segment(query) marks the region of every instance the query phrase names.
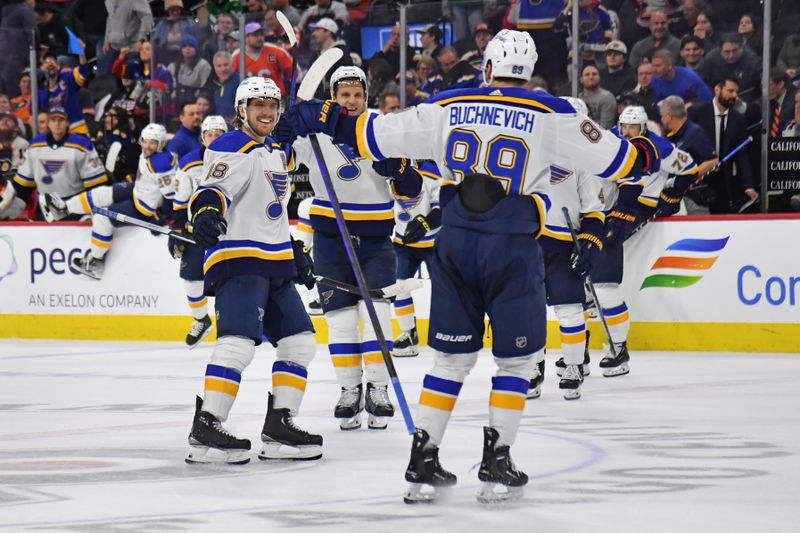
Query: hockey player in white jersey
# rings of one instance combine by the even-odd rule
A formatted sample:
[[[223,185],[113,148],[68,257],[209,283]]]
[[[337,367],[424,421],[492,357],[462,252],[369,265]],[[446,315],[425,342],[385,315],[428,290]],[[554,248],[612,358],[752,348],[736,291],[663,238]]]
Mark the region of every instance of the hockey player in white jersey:
[[[486,47],[482,72],[489,87],[442,92],[429,102],[391,115],[349,117],[331,103],[301,102],[286,117],[300,135],[313,131],[327,134],[356,148],[359,154],[370,158],[405,157],[433,160],[445,175],[440,195],[443,208],[442,225],[435,245],[429,344],[435,351],[434,366],[424,379],[416,421],[417,429],[405,478],[411,483],[405,502],[429,501],[437,496],[420,491],[425,484],[436,488],[453,485],[457,477],[440,466],[437,451],[464,380],[476,361],[485,328],[484,315],[488,314],[493,327],[493,351],[498,369],[492,380],[488,426],[484,427],[484,450],[478,477],[483,483],[477,498],[487,502],[518,497],[529,478],[511,461],[510,448],[516,437],[536,356],[545,347],[546,313],[543,266],[539,244],[532,236],[541,234],[548,205],[550,165],[585,154],[576,161],[585,172],[613,181],[642,171],[647,162],[654,163],[646,145],[638,146],[610,134],[585,117],[578,116],[567,101],[522,88],[531,75],[538,54],[528,33],[501,30]],[[607,221],[613,231],[618,222]]]
[[[45,221],[51,222],[60,218],[49,210],[45,198],[47,194],[56,194],[62,197],[71,197],[108,182],[108,176],[90,140],[83,135],[68,133],[68,121],[65,110],[60,107],[52,107],[48,113],[48,131],[33,138],[21,163],[13,179],[13,188],[9,188],[4,196],[4,200],[10,203],[15,194],[26,201],[35,189],[39,194],[41,214]]]
[[[170,235],[168,242],[168,249],[173,258],[180,259],[180,274],[190,310],[194,320],[185,340],[190,349],[198,345],[214,329],[208,314],[208,297],[204,294],[203,279],[203,265],[204,251],[201,246],[187,243]],[[204,175],[203,159],[206,148],[216,139],[228,131],[227,125],[223,117],[218,115],[210,115],[203,120],[200,129],[201,148],[189,152],[180,159],[174,183],[175,193],[173,200],[173,229],[180,233],[191,234],[191,226],[188,222],[187,214],[188,202]]]
[[[272,80],[260,77],[248,77],[240,83],[235,94],[238,128],[216,139],[204,152],[204,176],[188,203],[195,241],[206,250],[204,264],[205,294],[214,295],[217,320],[217,340],[205,374],[204,398],[197,397],[194,419],[189,437],[190,451],[186,461],[190,463],[219,462],[242,464],[249,461],[250,440],[235,437],[222,427],[236,399],[243,370],[249,365],[264,335],[276,349],[276,360],[272,367],[272,392],[268,395],[266,416],[261,434],[263,444],[259,459],[313,460],[322,457],[322,437],[300,429],[293,422],[303,398],[307,380],[307,369],[315,353],[316,344],[312,325],[292,280],[313,286],[313,269],[300,244],[291,241],[287,211],[290,187],[284,151],[269,137],[281,114],[281,92]]]
[[[604,377],[613,377],[628,374],[630,357],[627,346],[627,340],[630,324],[629,310],[623,298],[620,286],[623,277],[624,263],[623,244],[632,233],[654,215],[661,201],[663,206],[677,206],[682,196],[697,176],[697,166],[687,153],[675,147],[665,139],[646,129],[647,117],[645,109],[639,106],[630,106],[621,113],[618,125],[619,135],[628,139],[646,138],[654,147],[660,161],[659,170],[644,174],[640,183],[603,184],[603,195],[606,211],[614,210],[624,212],[627,217],[615,235],[606,235],[603,250],[591,273],[599,302],[609,329],[614,350],[607,345],[600,362]]]
[[[583,306],[585,299],[583,277],[591,268],[593,261],[603,247],[602,239],[605,216],[600,198],[601,181],[568,160],[561,164],[550,164],[550,199],[552,204],[539,240],[544,252],[545,282],[547,302],[552,306],[558,320],[565,368],[559,384],[567,400],[580,398],[583,379],[588,372],[588,362],[585,358],[587,329]],[[537,398],[540,394],[541,382],[544,376],[544,361],[542,353],[542,360],[537,362],[537,373],[531,381],[527,398]],[[578,245],[581,251],[579,260],[562,208],[567,208],[572,222],[578,225]],[[588,109],[581,99],[565,98],[583,118],[588,116]]]
[[[413,278],[423,262],[430,271],[435,238],[441,224],[441,211],[439,201],[439,193],[441,185],[441,178],[438,168],[430,162],[424,162],[418,170],[423,178],[422,187],[419,195],[408,199],[396,198],[394,207],[395,225],[392,239],[397,260],[397,280]],[[393,303],[395,315],[402,333],[394,342],[393,354],[398,357],[419,355],[418,338],[416,323],[414,301],[410,292],[398,294]]]
[[[356,155],[350,146],[334,144],[329,137],[321,137],[319,141],[349,231],[368,286],[379,288],[396,283],[396,261],[390,238],[393,227],[393,191],[402,197],[417,196],[421,185],[421,177],[408,161],[390,160],[374,163],[365,157]],[[387,427],[387,419],[395,414],[388,393],[389,375],[364,303],[359,296],[321,285],[319,289],[322,308],[328,326],[329,348],[341,394],[333,412],[343,431],[361,428],[361,410],[367,409],[369,429],[383,429]],[[301,137],[291,143],[290,171],[301,163],[307,165],[314,194],[310,211],[310,220],[313,230],[315,271],[320,275],[352,284],[356,282],[309,138]],[[350,66],[336,69],[330,79],[330,96],[353,117],[366,116],[367,79],[361,68]],[[373,303],[383,332],[391,332],[391,308],[388,299],[378,299]],[[364,327],[359,332],[359,320]]]
[[[177,168],[177,157],[171,153],[163,151],[166,143],[166,130],[162,124],[152,123],[144,127],[140,135],[140,144],[142,149],[131,198],[109,204],[108,208],[112,211],[143,220],[153,219],[165,198],[170,201],[174,195],[174,186],[173,182]],[[93,214],[90,250],[84,257],[74,259],[71,267],[87,276],[97,280],[102,278],[104,271],[104,258],[112,246],[114,229],[122,224],[103,215]],[[86,203],[86,208],[90,211],[94,195],[89,194],[78,197],[80,201]],[[101,206],[107,204],[114,194],[113,188],[103,195]]]

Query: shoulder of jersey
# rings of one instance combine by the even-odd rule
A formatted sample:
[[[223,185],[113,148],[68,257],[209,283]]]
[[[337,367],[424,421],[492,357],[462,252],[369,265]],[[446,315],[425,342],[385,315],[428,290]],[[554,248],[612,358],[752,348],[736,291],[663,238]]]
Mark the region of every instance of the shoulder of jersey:
[[[202,150],[200,149],[196,149],[191,151],[182,157],[179,161],[178,166],[182,171],[186,171],[198,165],[202,165],[203,161]]]
[[[664,157],[672,152],[674,148],[672,144],[666,139],[662,137],[655,133],[647,131],[647,136],[656,146],[661,157]]]
[[[443,106],[454,103],[506,103],[529,108],[540,112],[553,113],[567,113],[574,114],[575,110],[567,101],[542,91],[532,91],[521,88],[504,88],[483,87],[479,88],[471,88],[442,91],[424,103],[437,104]]]
[[[421,175],[428,178],[436,180],[441,178],[441,173],[437,165],[431,161],[424,161],[420,166],[418,170]]]
[[[208,150],[226,153],[239,153],[246,154],[264,145],[256,141],[240,130],[234,130],[224,134],[213,141]]]
[[[47,133],[43,133],[34,137],[30,142],[29,148],[33,148],[37,147],[48,146],[47,137]]]
[[[73,148],[84,152],[93,151],[94,147],[91,141],[88,137],[81,135],[69,133],[65,141],[63,146]]]
[[[167,172],[173,169],[177,166],[177,155],[168,151],[153,154],[148,160],[148,165],[154,173],[160,173]]]

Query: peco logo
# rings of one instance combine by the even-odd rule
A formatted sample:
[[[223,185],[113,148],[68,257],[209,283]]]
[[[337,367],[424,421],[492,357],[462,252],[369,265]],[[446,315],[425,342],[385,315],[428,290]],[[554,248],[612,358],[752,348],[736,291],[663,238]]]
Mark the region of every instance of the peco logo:
[[[48,250],[40,248],[32,248],[30,252],[30,283],[35,283],[37,277],[48,273],[59,275],[63,275],[68,272],[79,277],[80,273],[71,267],[74,258],[82,257],[90,251],[78,248],[74,248],[67,250],[60,248],[55,248]]]
[[[0,283],[5,278],[13,274],[17,271],[17,263],[14,251],[13,241],[10,236],[0,235]]]
[[[640,289],[656,287],[665,288],[684,288],[693,285],[702,279],[702,274],[711,269],[725,247],[730,237],[719,238],[721,239],[685,239],[677,241],[667,247],[664,253],[659,256],[650,268],[650,273],[643,281]]]

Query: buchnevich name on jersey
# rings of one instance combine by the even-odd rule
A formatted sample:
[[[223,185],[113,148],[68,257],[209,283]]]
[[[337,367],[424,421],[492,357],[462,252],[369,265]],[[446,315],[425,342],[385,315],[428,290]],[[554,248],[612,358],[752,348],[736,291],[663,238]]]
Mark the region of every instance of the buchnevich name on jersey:
[[[508,128],[532,133],[534,124],[534,114],[524,110],[481,104],[479,105],[454,105],[449,108],[449,125],[454,126],[475,124]]]

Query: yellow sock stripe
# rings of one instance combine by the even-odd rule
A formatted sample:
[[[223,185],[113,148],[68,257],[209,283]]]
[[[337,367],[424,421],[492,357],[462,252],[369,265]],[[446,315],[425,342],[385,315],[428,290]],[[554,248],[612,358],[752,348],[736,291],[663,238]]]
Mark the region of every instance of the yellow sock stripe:
[[[207,376],[205,379],[205,391],[210,391],[223,393],[235,397],[238,392],[239,384],[226,380]]]
[[[340,368],[347,367],[361,367],[362,361],[362,355],[331,355],[332,360],[334,367]]]
[[[525,405],[525,395],[512,393],[504,391],[492,391],[490,397],[490,407],[505,409],[519,410],[523,410]]]
[[[111,247],[112,242],[104,242],[92,237],[90,240],[91,244],[103,249],[107,249]]]
[[[273,388],[281,386],[291,387],[303,391],[306,389],[307,381],[301,377],[287,372],[274,372],[272,375],[272,382]]]
[[[626,311],[619,315],[610,317],[606,315],[606,321],[609,326],[616,325],[623,323],[629,320],[629,315],[628,311]]]
[[[415,313],[414,305],[413,304],[406,307],[396,308],[395,309],[395,313],[397,316],[401,316],[412,315]]]
[[[196,309],[202,307],[206,305],[208,300],[207,297],[199,301],[195,302],[189,301],[187,302],[189,307],[193,309]]]
[[[379,352],[368,352],[363,354],[364,363],[365,365],[378,364],[384,364],[385,362],[381,353]]]
[[[567,334],[561,333],[561,340],[562,344],[581,344],[585,343],[586,335],[585,331],[577,333]]]
[[[420,394],[419,405],[446,411],[453,411],[457,398],[458,397],[443,395],[438,393],[423,389]]]

